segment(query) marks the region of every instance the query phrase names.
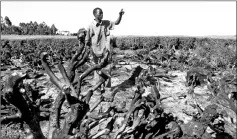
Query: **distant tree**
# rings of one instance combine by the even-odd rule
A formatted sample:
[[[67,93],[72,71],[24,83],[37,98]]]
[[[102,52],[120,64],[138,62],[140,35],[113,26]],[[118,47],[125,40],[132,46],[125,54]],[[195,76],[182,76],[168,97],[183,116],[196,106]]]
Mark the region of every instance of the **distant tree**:
[[[9,26],[13,25],[12,24],[12,23],[8,17],[6,15],[5,17],[5,23]]]
[[[51,30],[50,27],[45,24],[44,29],[44,35],[48,35],[51,34]]]
[[[2,15],[1,18],[1,24],[4,24],[4,21]]]
[[[47,26],[45,22],[42,22],[43,27],[44,26]]]
[[[37,28],[37,31],[39,35],[44,35],[44,27],[43,23],[40,23]]]
[[[51,26],[51,34],[54,35],[56,34],[57,30],[57,29],[54,24]]]
[[[1,34],[5,34],[5,30],[6,26],[2,16],[1,17]]]
[[[19,26],[23,28],[27,25],[24,23],[19,23]]]
[[[50,29],[48,26],[45,30],[44,35],[50,35],[51,30]]]
[[[11,34],[15,34],[20,35],[22,34],[21,28],[16,26],[11,26]]]
[[[39,24],[35,21],[34,23],[34,27],[37,27],[38,25]]]
[[[44,22],[43,22],[39,24],[35,21],[34,22],[30,21],[29,23],[19,23],[19,26],[14,26],[10,20],[6,15],[4,21],[2,17],[1,18],[1,34],[11,34],[28,35],[51,35],[49,34],[55,35],[57,31],[57,29],[54,24],[51,27],[49,26]]]
[[[34,30],[31,28],[30,27],[28,34],[29,35],[34,35]]]
[[[3,24],[1,24],[1,34],[6,34],[5,29],[6,31],[6,26]]]
[[[37,32],[38,24],[36,21],[33,23],[34,33],[36,35],[38,35],[38,30]]]
[[[34,35],[35,34],[34,31],[35,33],[34,26],[34,25],[32,21],[30,21],[29,25],[28,23],[28,28],[29,30],[28,35]]]
[[[22,31],[22,32],[23,35],[27,35],[29,31],[28,27],[27,29],[27,24],[25,23],[20,23],[19,25]]]
[[[38,35],[40,35],[42,30],[42,27],[40,23],[37,27],[37,30],[36,31]]]

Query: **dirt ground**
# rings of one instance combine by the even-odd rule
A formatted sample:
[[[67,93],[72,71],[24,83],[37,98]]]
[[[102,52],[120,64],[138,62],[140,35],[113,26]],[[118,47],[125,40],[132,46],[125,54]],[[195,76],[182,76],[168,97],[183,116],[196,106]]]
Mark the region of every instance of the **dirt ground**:
[[[224,117],[226,125],[225,126],[226,132],[230,134],[236,138],[236,113],[226,106],[220,104],[215,102],[211,101],[210,96],[212,94],[209,90],[206,85],[199,86],[195,88],[194,93],[195,95],[188,94],[189,87],[185,87],[186,77],[186,71],[169,71],[168,75],[176,76],[169,81],[164,79],[159,79],[161,84],[160,88],[160,92],[163,106],[166,112],[170,112],[180,120],[185,121],[182,127],[184,132],[188,130],[185,129],[185,125],[192,120],[192,117],[186,114],[186,112],[191,114],[197,112],[197,109],[195,109],[190,105],[198,103],[202,108],[204,108],[209,105],[214,103],[214,104],[218,105],[218,112],[225,110],[228,114]],[[146,70],[149,67],[146,65],[142,65],[135,62],[127,61],[129,62],[121,62],[114,66],[116,67],[112,72],[113,77],[112,80],[112,86],[110,90],[108,89],[106,90],[105,95],[109,95],[111,91],[117,92],[115,99],[115,104],[118,105],[125,100],[126,104],[126,108],[128,109],[132,97],[136,87],[132,85],[126,80],[131,76],[133,69],[139,65]],[[47,98],[51,96],[54,100],[56,98],[58,90],[56,88],[49,80],[49,78],[46,74],[44,77],[40,78],[38,84],[45,86],[44,90],[41,93],[47,94],[43,97]],[[4,81],[4,75],[10,74],[14,72],[22,73],[25,70],[17,70],[13,71],[10,70],[2,72],[3,79]],[[41,124],[44,134],[47,134],[48,130],[48,126],[47,122],[42,122]],[[98,101],[99,95],[95,93],[92,98],[90,103],[91,105]],[[104,111],[109,104],[107,103],[103,103],[95,110],[99,110],[101,106]],[[142,95],[146,95],[150,93],[150,88],[146,88],[146,92]],[[99,128],[103,128],[103,125],[105,125],[106,121],[96,129],[93,131],[96,132]],[[62,77],[58,72],[56,75],[60,78]],[[85,86],[84,91],[85,91],[89,88]],[[159,69],[159,67],[154,66],[154,68]],[[66,107],[62,109],[66,112]],[[92,80],[88,80],[89,83]]]

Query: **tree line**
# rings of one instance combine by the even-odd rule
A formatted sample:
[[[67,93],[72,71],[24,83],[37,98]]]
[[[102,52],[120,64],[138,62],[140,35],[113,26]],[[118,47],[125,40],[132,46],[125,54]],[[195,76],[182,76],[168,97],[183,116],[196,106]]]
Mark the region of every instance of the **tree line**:
[[[13,25],[9,18],[10,17],[5,16],[4,20],[2,16],[1,17],[1,34],[5,34],[8,35],[12,34],[21,35],[56,35],[57,29],[53,23],[51,27],[46,24],[45,22],[39,23],[30,21],[29,23],[22,23],[24,22],[19,23],[19,26],[17,26]]]

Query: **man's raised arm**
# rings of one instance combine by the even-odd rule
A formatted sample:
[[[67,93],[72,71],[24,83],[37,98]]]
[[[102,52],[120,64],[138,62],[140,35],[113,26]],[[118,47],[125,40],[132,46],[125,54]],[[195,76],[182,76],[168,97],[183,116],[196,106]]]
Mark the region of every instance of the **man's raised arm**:
[[[117,20],[115,21],[115,25],[118,25],[120,22],[122,18],[122,16],[124,13],[123,9],[121,9],[120,13],[119,11],[119,16]]]

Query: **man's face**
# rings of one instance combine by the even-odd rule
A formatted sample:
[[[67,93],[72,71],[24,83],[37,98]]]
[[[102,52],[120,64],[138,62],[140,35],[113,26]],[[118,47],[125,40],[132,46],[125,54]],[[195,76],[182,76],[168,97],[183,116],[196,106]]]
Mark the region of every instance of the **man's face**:
[[[103,19],[103,11],[99,9],[97,9],[94,16],[95,16],[96,19],[100,21]]]

